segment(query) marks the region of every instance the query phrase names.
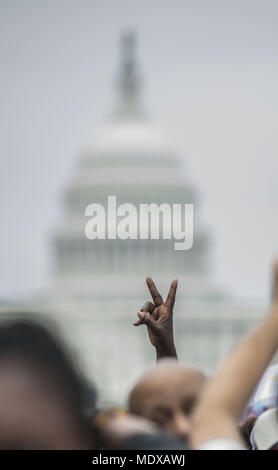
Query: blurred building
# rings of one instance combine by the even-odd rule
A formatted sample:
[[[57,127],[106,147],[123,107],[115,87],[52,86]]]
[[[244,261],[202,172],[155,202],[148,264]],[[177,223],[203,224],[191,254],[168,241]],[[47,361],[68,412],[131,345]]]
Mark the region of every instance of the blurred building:
[[[178,277],[179,286],[175,310],[175,324],[176,340],[180,359],[191,361],[210,371],[254,322],[258,314],[253,305],[239,305],[225,297],[211,282],[209,266],[210,238],[199,217],[199,206],[198,195],[187,175],[183,162],[163,133],[156,129],[145,113],[141,95],[142,82],[136,59],[135,38],[131,33],[122,37],[120,70],[118,77],[118,105],[111,118],[83,147],[64,197],[63,218],[52,239],[54,270],[51,290],[32,306],[37,310],[49,312],[59,321],[73,345],[81,354],[81,360],[89,375],[97,382],[102,400],[123,400],[131,383],[156,359],[154,352],[149,344],[145,327],[136,328],[131,324],[136,318],[136,313],[149,297],[145,284],[145,275],[152,275],[163,295],[167,293],[171,280]],[[118,204],[131,203],[138,207],[140,203],[194,203],[194,242],[190,251],[174,251],[174,240],[87,240],[84,231],[86,223],[85,208],[89,203],[99,203],[106,207],[108,195],[116,195]]]
[[[77,163],[73,178],[65,192],[64,203],[64,216],[54,238],[55,283],[60,292],[92,293],[93,288],[98,295],[101,291],[106,294],[108,285],[110,293],[138,291],[138,280],[149,273],[155,276],[164,274],[169,281],[172,275],[186,278],[186,284],[190,283],[190,292],[195,291],[199,295],[212,295],[212,289],[208,280],[209,267],[208,258],[210,245],[209,238],[198,217],[198,198],[196,192],[184,171],[182,161],[166,138],[151,122],[144,113],[141,101],[141,82],[135,56],[135,43],[133,35],[128,34],[123,37],[121,51],[121,63],[118,84],[118,106],[110,121],[85,145]],[[194,218],[194,241],[192,249],[187,252],[174,251],[174,240],[89,240],[83,235],[86,222],[85,209],[89,203],[99,203],[107,207],[107,195],[117,195],[117,205],[129,202],[138,208],[141,203],[171,204],[176,203],[193,203],[195,209]]]

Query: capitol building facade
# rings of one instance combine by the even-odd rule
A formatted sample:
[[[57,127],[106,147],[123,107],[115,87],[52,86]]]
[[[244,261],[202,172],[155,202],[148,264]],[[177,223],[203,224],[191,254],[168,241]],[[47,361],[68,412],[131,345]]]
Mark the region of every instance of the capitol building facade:
[[[61,225],[54,230],[51,245],[53,264],[53,273],[51,285],[47,292],[23,307],[48,315],[60,324],[66,337],[80,357],[81,364],[90,378],[97,384],[101,399],[116,402],[124,402],[128,389],[141,373],[155,362],[155,352],[149,343],[145,327],[135,328],[132,324],[145,300],[150,298],[145,284],[145,276],[151,275],[164,296],[173,278],[179,278],[179,284],[174,315],[176,345],[180,360],[192,362],[209,372],[221,361],[237,341],[256,321],[263,311],[250,303],[239,303],[228,298],[214,285],[210,275],[211,238],[199,215],[198,194],[187,175],[182,160],[168,141],[167,137],[156,128],[145,114],[141,102],[142,85],[136,59],[135,40],[133,34],[125,34],[121,43],[121,61],[118,79],[118,106],[111,118],[83,147],[73,172],[73,177],[65,191]],[[107,207],[108,195],[116,195],[118,204],[129,203],[137,207],[141,204],[194,204],[194,239],[192,248],[187,251],[174,251],[174,240],[130,239],[104,239],[88,240],[85,234],[86,219],[85,210],[88,204],[97,203]]]

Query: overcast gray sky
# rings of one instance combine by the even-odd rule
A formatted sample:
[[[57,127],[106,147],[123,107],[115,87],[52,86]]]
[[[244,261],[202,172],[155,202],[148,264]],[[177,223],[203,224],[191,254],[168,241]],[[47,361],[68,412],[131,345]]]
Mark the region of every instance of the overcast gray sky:
[[[0,211],[1,219],[0,242],[0,296],[22,295],[47,284],[49,269],[49,235],[60,216],[60,198],[86,134],[104,121],[113,107],[114,99],[113,83],[118,63],[118,37],[123,30],[134,28],[138,33],[140,65],[145,79],[145,104],[152,118],[166,132],[186,162],[187,169],[202,196],[203,216],[213,235],[212,268],[215,282],[236,296],[267,298],[269,290],[269,274],[271,258],[278,249],[278,188],[277,184],[278,166],[277,110],[278,100],[278,0],[97,0],[0,0],[0,51],[1,63],[0,86]]]

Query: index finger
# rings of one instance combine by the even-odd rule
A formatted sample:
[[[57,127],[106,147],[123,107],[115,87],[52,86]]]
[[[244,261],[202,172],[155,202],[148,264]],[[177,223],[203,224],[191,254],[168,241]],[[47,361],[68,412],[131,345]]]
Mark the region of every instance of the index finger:
[[[142,312],[148,313],[152,314],[152,313],[154,309],[154,304],[152,302],[148,301],[147,300],[140,310]]]
[[[168,294],[165,304],[168,307],[172,310],[174,306],[176,293],[178,282],[178,280],[176,279],[172,281]]]
[[[147,277],[146,280],[147,285],[150,293],[153,299],[155,306],[158,306],[163,304],[163,300],[162,297],[156,287],[151,277]]]

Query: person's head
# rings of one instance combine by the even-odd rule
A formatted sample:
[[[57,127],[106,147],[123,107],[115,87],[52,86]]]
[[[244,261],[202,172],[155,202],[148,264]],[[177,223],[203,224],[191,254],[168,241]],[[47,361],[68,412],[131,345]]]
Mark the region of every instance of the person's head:
[[[190,365],[184,364],[179,364],[176,360],[170,359],[165,359],[159,361],[155,367],[143,375],[135,385],[131,391],[129,398],[129,409],[131,413],[142,416],[156,423],[162,429],[170,433],[183,439],[187,438],[191,430],[191,416],[200,394],[206,379],[204,374],[198,369]]]
[[[88,448],[90,444],[90,435],[83,409],[84,403],[84,383],[59,341],[43,326],[27,318],[23,320],[15,320],[0,325],[0,449],[61,449]]]

